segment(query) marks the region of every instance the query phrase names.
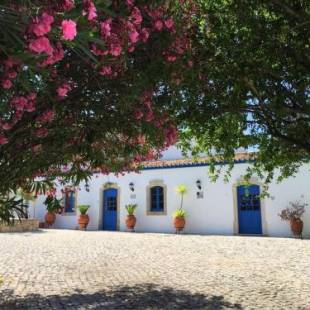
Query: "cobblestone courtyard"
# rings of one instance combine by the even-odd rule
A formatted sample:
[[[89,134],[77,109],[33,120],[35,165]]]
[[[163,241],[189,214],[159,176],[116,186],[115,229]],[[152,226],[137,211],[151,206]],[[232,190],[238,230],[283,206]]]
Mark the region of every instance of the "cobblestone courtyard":
[[[22,233],[0,234],[0,274],[4,281],[0,288],[0,309],[310,309],[310,240],[244,237],[204,236],[124,233],[116,232],[88,232],[57,230],[44,230],[34,233]]]

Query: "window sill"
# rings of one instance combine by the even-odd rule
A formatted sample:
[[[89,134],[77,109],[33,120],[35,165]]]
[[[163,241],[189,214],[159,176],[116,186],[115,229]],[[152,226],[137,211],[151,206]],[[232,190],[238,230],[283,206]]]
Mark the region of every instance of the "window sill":
[[[154,216],[159,215],[167,215],[167,212],[165,211],[147,211],[147,215],[152,215],[150,216],[156,215]]]
[[[60,214],[63,216],[76,216],[76,212],[66,212],[64,213]]]

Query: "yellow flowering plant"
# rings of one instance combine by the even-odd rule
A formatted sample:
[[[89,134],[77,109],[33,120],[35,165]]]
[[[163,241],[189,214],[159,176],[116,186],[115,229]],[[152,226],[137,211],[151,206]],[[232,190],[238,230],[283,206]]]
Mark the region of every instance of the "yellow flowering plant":
[[[181,195],[181,201],[180,208],[179,208],[174,212],[173,216],[176,217],[184,217],[186,216],[186,212],[183,209],[183,198],[186,193],[187,193],[187,189],[185,185],[183,184],[181,184],[176,187],[176,192]]]

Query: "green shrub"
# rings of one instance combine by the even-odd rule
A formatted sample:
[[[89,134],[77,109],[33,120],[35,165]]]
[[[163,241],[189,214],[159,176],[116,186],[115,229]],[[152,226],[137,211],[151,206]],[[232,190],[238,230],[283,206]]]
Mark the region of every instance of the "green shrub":
[[[27,210],[28,206],[24,204],[23,200],[21,199],[17,199],[16,196],[10,198],[8,194],[7,196],[0,196],[0,223],[4,222],[10,225],[14,225],[14,218],[18,218],[19,219],[23,218],[27,218]]]
[[[90,205],[79,205],[78,208],[80,212],[82,215],[86,215],[87,212],[90,207]]]
[[[173,214],[174,217],[181,217],[185,218],[187,215],[186,211],[180,208],[181,209],[177,209]]]
[[[134,215],[135,209],[137,208],[137,204],[129,204],[125,206],[125,207],[127,211],[128,215]]]

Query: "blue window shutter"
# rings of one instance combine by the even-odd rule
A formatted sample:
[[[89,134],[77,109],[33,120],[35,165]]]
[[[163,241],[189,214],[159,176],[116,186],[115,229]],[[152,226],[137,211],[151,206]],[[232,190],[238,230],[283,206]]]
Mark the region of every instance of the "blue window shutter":
[[[69,212],[74,212],[75,200],[75,192],[73,191],[68,191],[70,192],[66,192],[65,197],[65,212],[71,213]]]
[[[70,204],[69,202],[70,208],[70,212],[73,212],[74,210],[75,198],[75,194],[72,190],[72,192],[70,192]]]

